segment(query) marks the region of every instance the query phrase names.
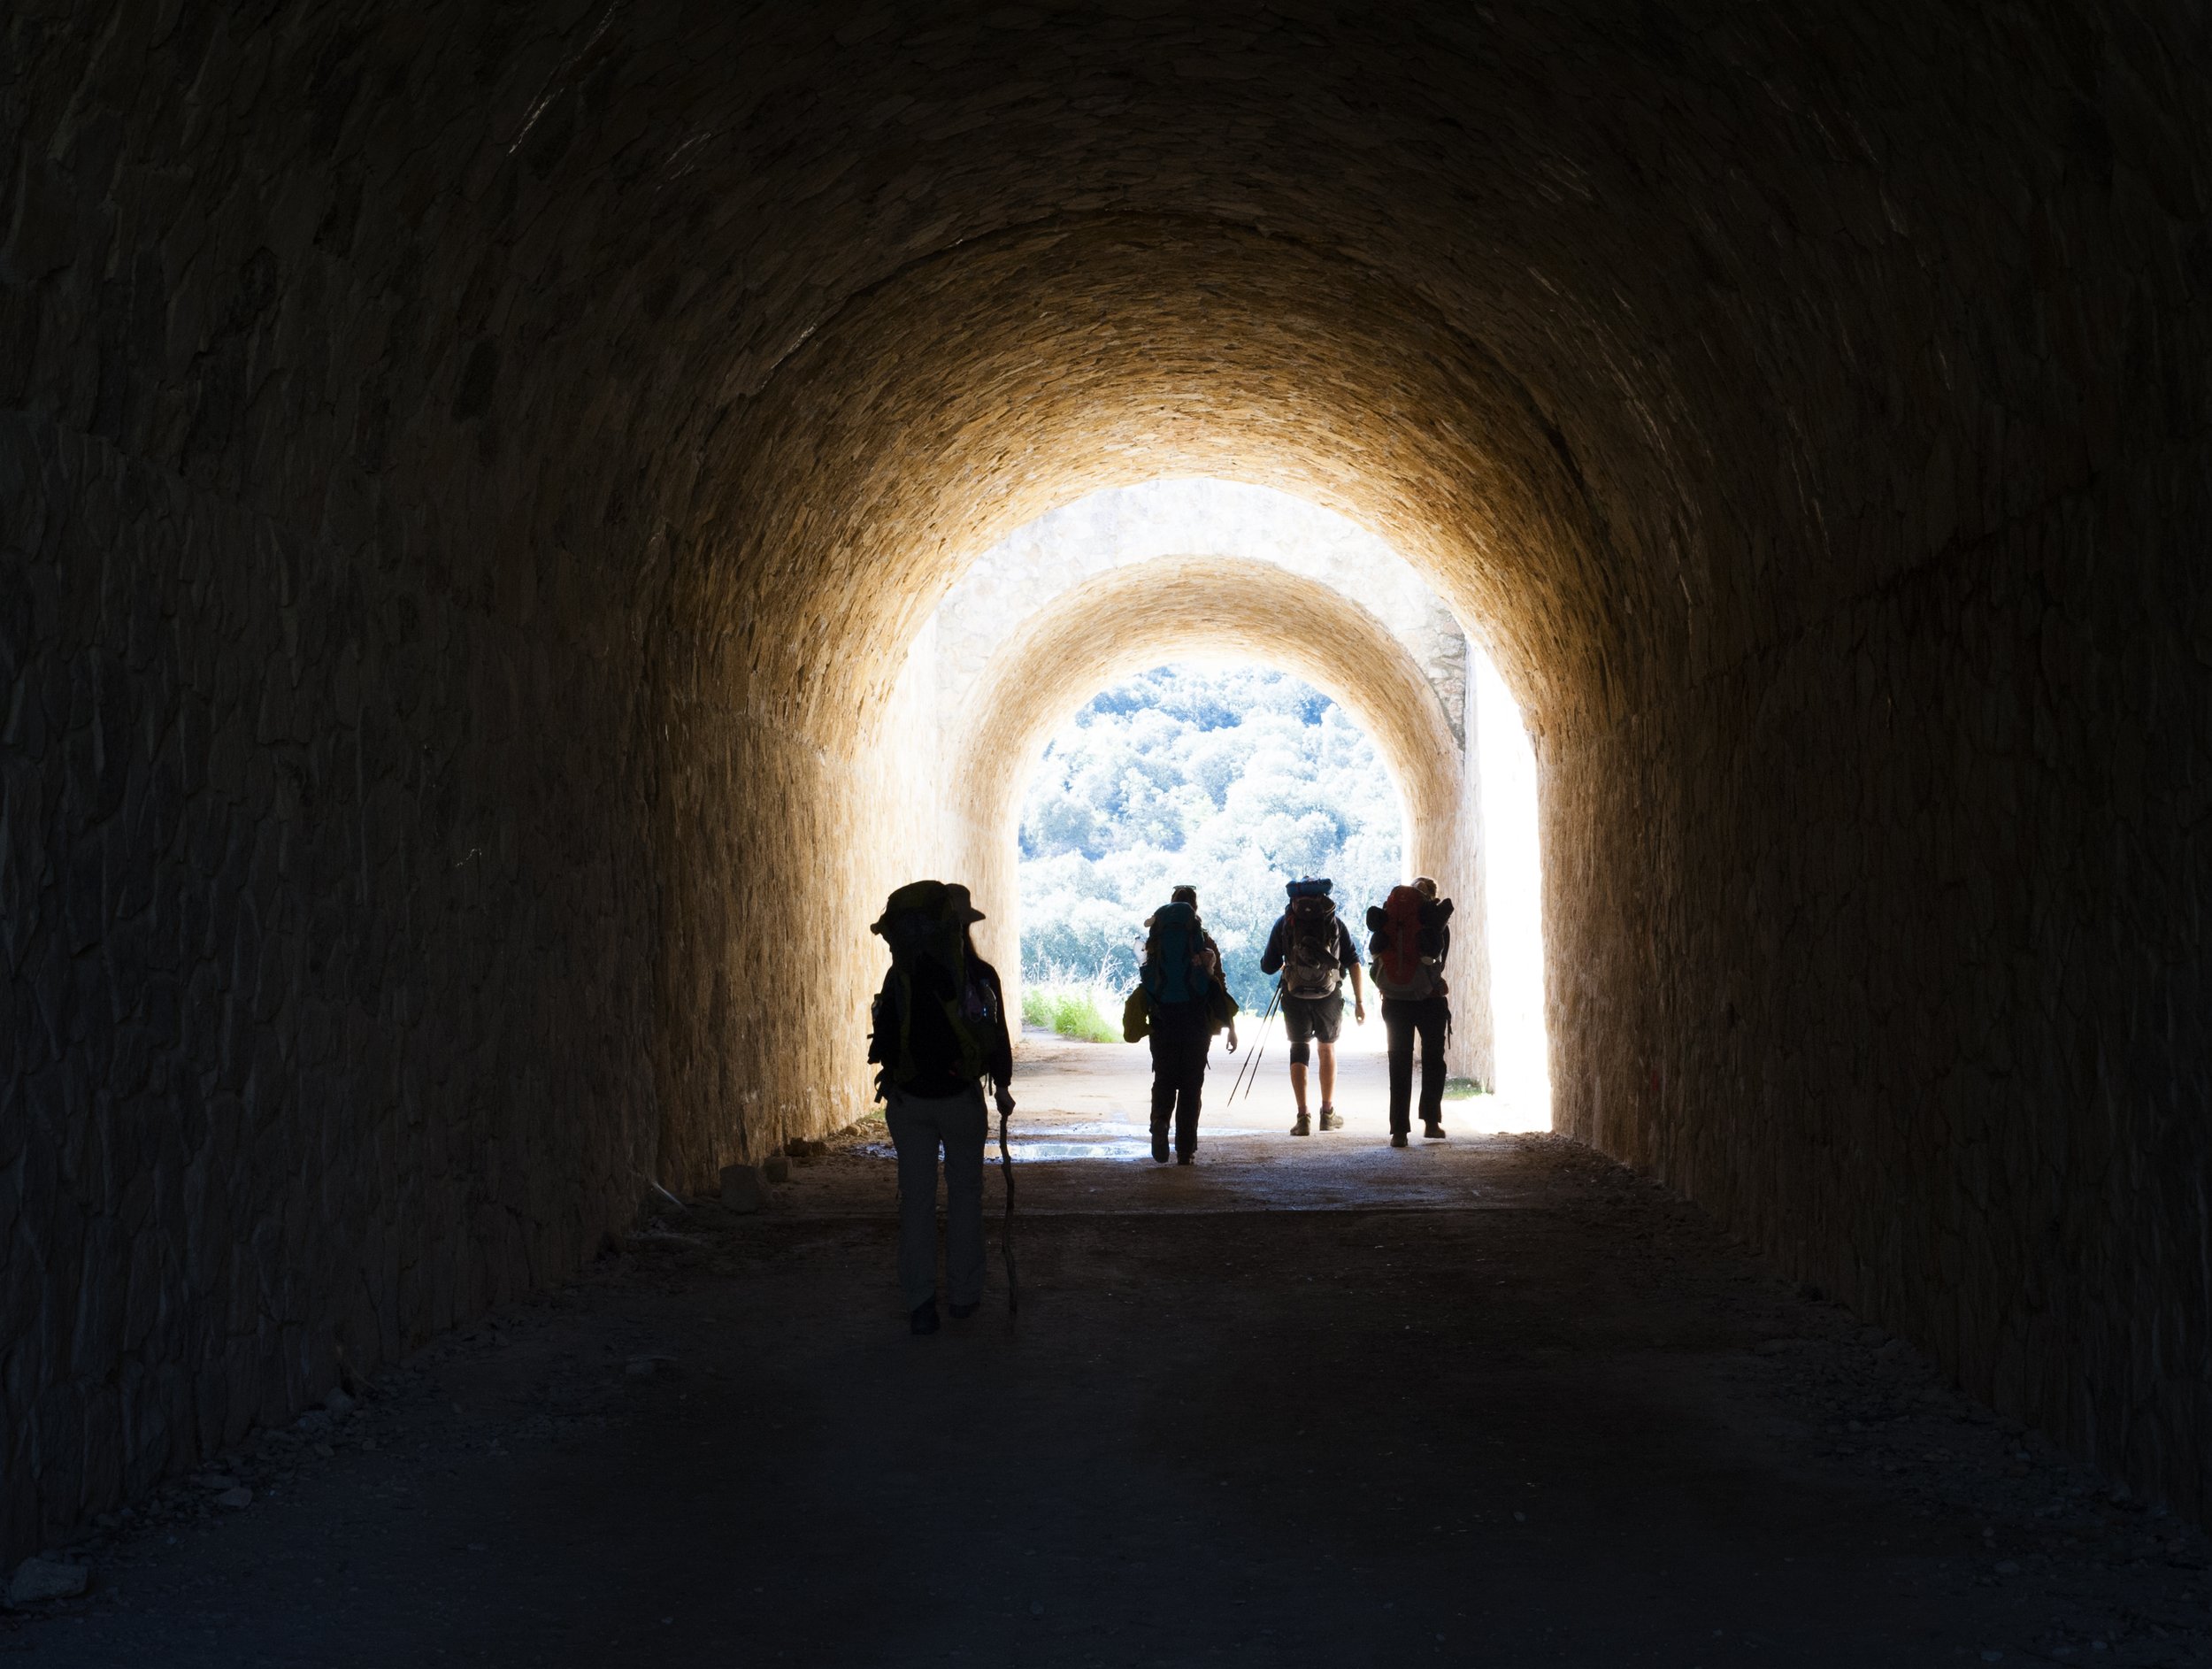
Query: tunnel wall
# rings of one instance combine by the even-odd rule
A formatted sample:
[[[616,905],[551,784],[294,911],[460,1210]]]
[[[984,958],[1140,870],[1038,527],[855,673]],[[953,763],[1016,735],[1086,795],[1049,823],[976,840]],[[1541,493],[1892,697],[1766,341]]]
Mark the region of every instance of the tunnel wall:
[[[1443,873],[1436,876],[1444,895],[1455,900],[1453,945],[1447,967],[1453,1021],[1446,1057],[1449,1074],[1471,1078],[1492,1095],[1499,1092],[1497,985],[1498,967],[1489,896],[1491,852],[1485,811],[1483,765],[1477,719],[1478,685],[1470,655],[1464,686],[1459,811],[1455,822],[1455,840]]]
[[[657,1181],[679,1192],[712,1194],[724,1165],[757,1162],[795,1138],[824,1136],[864,1116],[877,1106],[865,1048],[869,1008],[888,959],[870,929],[892,889],[922,875],[949,875],[956,859],[931,644],[925,627],[864,727],[821,737],[752,710],[744,669],[717,659],[671,675],[665,694],[669,771],[655,868],[663,889],[653,1058],[658,1089]]]
[[[497,421],[424,304],[438,284],[389,222],[365,217],[296,104],[294,128],[217,127],[188,191],[166,170],[186,103],[251,97],[268,42],[188,17],[162,53],[105,62],[28,7],[8,19],[0,228],[0,1565],[464,1319],[577,1267],[629,1219],[653,1159],[651,775],[635,602],[499,476]]]
[[[2208,1273],[2212,907],[2212,753],[2207,727],[2212,607],[2202,574],[2212,529],[2207,449],[2190,442],[2123,465],[1989,535],[1972,539],[1669,705],[1545,759],[1548,905],[1568,919],[1552,1004],[1563,1126],[1706,1202],[1797,1273],[1924,1344],[1977,1396],[2200,1512],[2212,1476],[2212,1273]]]
[[[115,443],[20,409],[0,415],[0,493],[10,504],[0,573],[24,606],[0,610],[10,702],[5,761],[6,1064],[0,1079],[0,1298],[7,1337],[0,1404],[8,1550],[136,1492],[257,1423],[280,1422],[349,1369],[361,1372],[585,1258],[629,1210],[650,1150],[620,1113],[648,1109],[646,988],[603,977],[646,954],[641,831],[601,808],[556,813],[569,771],[634,778],[610,742],[634,701],[580,645],[549,642],[441,583],[437,542],[372,525],[357,544],[303,533]],[[563,994],[597,988],[588,1021]]]

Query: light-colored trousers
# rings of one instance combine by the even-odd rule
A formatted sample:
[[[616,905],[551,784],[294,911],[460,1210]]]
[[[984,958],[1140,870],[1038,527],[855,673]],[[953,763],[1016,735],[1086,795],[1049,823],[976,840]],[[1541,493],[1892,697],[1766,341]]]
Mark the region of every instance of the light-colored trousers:
[[[988,1119],[980,1087],[943,1099],[910,1096],[893,1088],[887,1094],[887,1122],[897,1153],[901,1230],[897,1274],[910,1311],[933,1298],[936,1286],[936,1204],[939,1153],[943,1152],[947,1207],[947,1270],[949,1301],[957,1305],[980,1302],[986,1263],[982,1224],[982,1172]]]

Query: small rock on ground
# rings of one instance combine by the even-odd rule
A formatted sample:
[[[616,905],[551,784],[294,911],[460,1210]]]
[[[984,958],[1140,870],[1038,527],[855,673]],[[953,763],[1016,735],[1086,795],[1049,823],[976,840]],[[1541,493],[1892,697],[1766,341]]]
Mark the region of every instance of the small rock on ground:
[[[20,1606],[81,1596],[87,1589],[91,1572],[85,1565],[34,1557],[19,1565],[9,1585],[8,1598],[11,1605]]]

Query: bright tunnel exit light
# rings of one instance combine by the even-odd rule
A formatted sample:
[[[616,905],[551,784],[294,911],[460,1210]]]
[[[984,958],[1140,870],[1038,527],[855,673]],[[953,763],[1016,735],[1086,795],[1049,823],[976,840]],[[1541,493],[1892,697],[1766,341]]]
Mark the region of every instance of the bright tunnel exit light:
[[[1503,1105],[1498,1128],[1549,1129],[1552,1124],[1548,1044],[1545,1018],[1542,881],[1534,752],[1518,708],[1487,655],[1471,646],[1471,667],[1481,774],[1481,805],[1487,854],[1486,885],[1492,967],[1492,1004],[1498,1095]]]

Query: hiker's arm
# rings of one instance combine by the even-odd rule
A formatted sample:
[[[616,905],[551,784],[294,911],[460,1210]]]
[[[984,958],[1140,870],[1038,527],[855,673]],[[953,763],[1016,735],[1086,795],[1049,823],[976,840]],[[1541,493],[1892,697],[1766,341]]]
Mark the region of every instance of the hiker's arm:
[[[871,1004],[869,1046],[866,1058],[869,1063],[881,1065],[885,1059],[883,1046],[887,1002],[887,989],[879,991]]]
[[[890,979],[887,976],[886,984],[872,1002],[868,1062],[879,1068],[874,1076],[874,1099],[887,1102],[887,1086],[888,1034],[895,1027],[895,1020],[892,1018],[893,998],[890,988]]]
[[[1284,958],[1282,923],[1279,918],[1271,934],[1259,966],[1263,975],[1271,975],[1279,972],[1282,965]]]
[[[987,1068],[995,1086],[1001,1111],[1010,1111],[1013,1104],[1009,1088],[1011,1075],[1010,1031],[1006,1022],[1002,985],[995,969],[987,969],[994,996],[993,1008],[995,1019],[987,1043]]]
[[[1004,1042],[1004,1035],[1002,1032],[999,1042],[994,1046],[988,1069],[993,1084],[995,1104],[1002,1114],[1010,1113],[1016,1104],[1010,1091],[1010,1049]]]
[[[1348,971],[1354,991],[1356,1023],[1363,1023],[1365,1016],[1363,996],[1363,979],[1362,967],[1356,957],[1349,965]]]

